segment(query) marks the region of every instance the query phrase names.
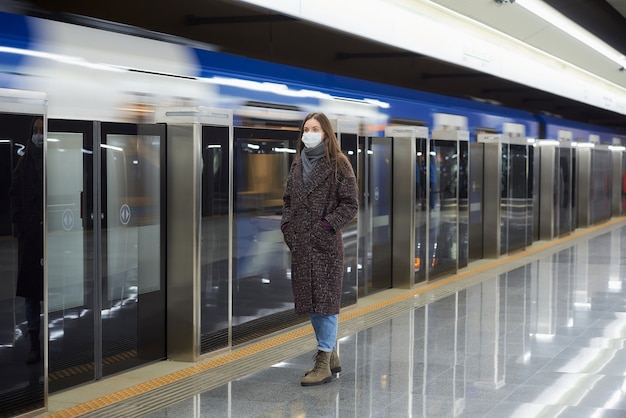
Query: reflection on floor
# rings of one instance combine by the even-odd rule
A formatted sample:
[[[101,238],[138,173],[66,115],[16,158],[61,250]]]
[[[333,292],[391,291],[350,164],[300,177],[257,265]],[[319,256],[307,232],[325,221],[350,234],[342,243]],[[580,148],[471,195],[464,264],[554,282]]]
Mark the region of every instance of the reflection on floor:
[[[124,374],[125,387],[109,379],[109,395],[97,397],[94,385],[52,396],[48,407],[59,416],[115,416],[182,417],[223,416],[288,417],[316,416],[431,417],[529,417],[533,416],[586,417],[625,417],[626,413],[626,220],[622,219],[551,243],[538,243],[528,250],[505,259],[474,264],[465,272],[410,291],[392,290],[382,293],[341,314],[339,351],[343,372],[329,384],[306,388],[299,386],[303,371],[312,365],[314,342],[309,327],[299,327],[194,365],[166,362]]]

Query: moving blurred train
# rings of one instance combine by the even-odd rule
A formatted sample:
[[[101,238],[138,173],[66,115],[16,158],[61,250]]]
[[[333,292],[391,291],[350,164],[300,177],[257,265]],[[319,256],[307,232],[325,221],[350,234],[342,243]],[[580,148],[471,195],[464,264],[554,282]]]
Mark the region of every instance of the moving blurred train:
[[[28,144],[32,117],[39,115],[46,119],[45,172],[45,211],[48,332],[48,383],[52,392],[163,358],[197,359],[199,355],[245,342],[302,320],[292,314],[289,255],[279,230],[283,185],[294,155],[301,121],[309,111],[323,111],[333,120],[342,146],[356,172],[361,194],[359,217],[345,230],[346,256],[343,306],[353,305],[359,297],[390,287],[409,287],[457,272],[473,260],[498,257],[526,248],[538,239],[552,239],[623,214],[626,132],[506,108],[228,55],[181,39],[90,20],[72,24],[0,11],[0,214],[0,238],[4,273],[16,277],[16,246],[8,196],[13,168]],[[32,378],[10,361],[12,349],[24,343],[23,313],[10,280],[2,280],[1,310],[15,315],[1,315],[0,363],[12,371],[0,383],[0,398],[11,396],[21,380]],[[189,352],[189,341],[200,345]]]

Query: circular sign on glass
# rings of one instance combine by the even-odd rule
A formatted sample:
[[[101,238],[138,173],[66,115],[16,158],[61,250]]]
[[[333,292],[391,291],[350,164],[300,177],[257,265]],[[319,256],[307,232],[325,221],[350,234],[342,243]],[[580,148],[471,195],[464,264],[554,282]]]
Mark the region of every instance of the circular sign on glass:
[[[127,225],[130,221],[131,217],[131,211],[130,207],[126,204],[123,204],[120,209],[120,221],[123,225]]]
[[[73,229],[75,221],[73,211],[69,209],[65,209],[62,214],[62,226],[65,231],[70,231]]]

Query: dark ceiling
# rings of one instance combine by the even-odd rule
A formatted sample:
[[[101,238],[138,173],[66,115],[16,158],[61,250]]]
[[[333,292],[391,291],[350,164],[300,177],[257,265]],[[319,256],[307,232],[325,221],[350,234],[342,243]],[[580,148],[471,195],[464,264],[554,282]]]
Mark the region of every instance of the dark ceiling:
[[[543,112],[578,121],[617,127],[626,129],[626,115],[604,110],[472,70],[361,38],[266,11],[252,8],[231,0],[134,0],[111,0],[104,2],[77,0],[33,0],[18,3],[25,6],[28,13],[65,20],[76,20],[76,15],[93,17],[210,44],[225,52],[332,73],[447,95],[491,102],[536,113]],[[626,19],[605,0],[544,0],[549,4],[622,52],[626,52]]]

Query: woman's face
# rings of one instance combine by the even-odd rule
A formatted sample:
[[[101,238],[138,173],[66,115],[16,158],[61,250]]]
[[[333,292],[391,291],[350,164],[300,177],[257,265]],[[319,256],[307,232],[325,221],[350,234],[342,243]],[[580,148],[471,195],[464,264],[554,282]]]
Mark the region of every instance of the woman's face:
[[[315,118],[312,118],[305,122],[304,127],[304,132],[317,132],[322,133],[322,139],[324,139],[324,133],[320,124]]]
[[[36,119],[33,124],[33,134],[43,134],[43,120],[41,119]]]

